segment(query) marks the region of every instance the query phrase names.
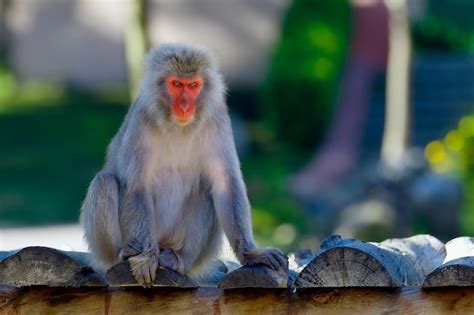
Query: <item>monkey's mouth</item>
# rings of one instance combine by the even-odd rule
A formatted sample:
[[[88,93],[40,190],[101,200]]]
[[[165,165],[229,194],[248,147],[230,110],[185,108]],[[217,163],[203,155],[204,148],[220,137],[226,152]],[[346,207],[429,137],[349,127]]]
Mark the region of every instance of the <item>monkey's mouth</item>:
[[[193,121],[194,117],[194,115],[188,116],[182,116],[174,115],[174,119],[178,124],[183,126],[188,124]]]

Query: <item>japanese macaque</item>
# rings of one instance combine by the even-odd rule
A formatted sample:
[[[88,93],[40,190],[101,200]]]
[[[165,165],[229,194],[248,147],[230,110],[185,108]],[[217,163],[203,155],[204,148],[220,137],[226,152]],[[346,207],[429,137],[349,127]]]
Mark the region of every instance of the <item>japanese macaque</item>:
[[[197,276],[206,264],[217,258],[221,249],[224,234],[240,264],[264,264],[275,270],[286,264],[286,257],[275,248],[258,249],[253,237],[249,203],[234,143],[230,121],[225,100],[225,87],[213,56],[203,48],[179,44],[169,44],[150,51],[145,60],[145,73],[139,96],[131,107],[121,127],[109,146],[105,164],[90,184],[82,209],[81,218],[85,231],[85,237],[92,253],[100,267],[105,269],[122,260],[128,260],[133,274],[138,283],[147,286],[153,283],[158,267],[169,268],[189,276]]]

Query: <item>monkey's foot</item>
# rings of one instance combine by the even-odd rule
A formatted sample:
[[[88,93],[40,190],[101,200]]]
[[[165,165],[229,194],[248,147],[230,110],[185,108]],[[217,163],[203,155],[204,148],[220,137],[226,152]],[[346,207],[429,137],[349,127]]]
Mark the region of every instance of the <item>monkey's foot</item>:
[[[119,256],[120,260],[126,260],[132,256],[136,256],[143,252],[143,244],[134,238],[132,241],[131,241],[120,251]]]
[[[158,255],[156,249],[150,249],[138,255],[134,256],[128,258],[130,265],[132,273],[137,282],[145,287],[148,287],[152,285],[154,281],[156,276],[156,272],[158,265]]]
[[[261,264],[275,270],[282,269],[286,269],[288,265],[288,258],[279,250],[275,248],[266,248],[262,249],[257,249],[246,252],[244,255],[246,259],[246,265],[252,266],[253,265]]]
[[[175,271],[182,273],[184,272],[184,268],[183,268],[182,264],[177,255],[172,249],[166,248],[162,248],[158,257],[158,266],[162,268],[168,268]]]

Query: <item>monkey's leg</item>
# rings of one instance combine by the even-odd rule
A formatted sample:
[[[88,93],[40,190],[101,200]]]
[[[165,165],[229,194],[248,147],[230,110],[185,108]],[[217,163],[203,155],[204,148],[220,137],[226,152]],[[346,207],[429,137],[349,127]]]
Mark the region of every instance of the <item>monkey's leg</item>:
[[[169,248],[160,248],[160,252],[158,258],[158,266],[164,268],[168,268],[177,271],[181,273],[184,273],[183,265],[180,258],[177,253],[173,250]]]
[[[91,251],[100,268],[108,268],[117,262],[120,250],[122,246],[122,240],[120,232],[118,209],[119,201],[119,185],[115,176],[105,172],[99,172],[90,184],[87,194],[82,207],[81,220],[83,226],[85,230],[85,236]]]
[[[178,255],[182,263],[185,273],[195,275],[201,274],[212,261],[216,259],[222,248],[223,232],[218,223],[214,208],[209,200],[201,200],[196,208],[191,212],[195,215],[190,217],[190,221],[185,236],[183,248],[179,251]]]
[[[158,264],[158,257],[159,251],[154,215],[152,211],[153,207],[153,202],[149,193],[143,189],[138,189],[132,185],[124,189],[123,196],[121,196],[119,219],[124,247],[119,256],[123,259],[127,259],[130,264],[131,270],[137,282],[145,286],[151,285],[154,281]]]

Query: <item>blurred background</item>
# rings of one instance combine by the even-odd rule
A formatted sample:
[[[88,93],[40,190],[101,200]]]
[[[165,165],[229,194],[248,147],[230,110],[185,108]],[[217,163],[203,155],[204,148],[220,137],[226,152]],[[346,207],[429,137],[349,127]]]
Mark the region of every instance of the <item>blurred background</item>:
[[[166,42],[188,42],[206,45],[216,54],[229,87],[228,99],[236,141],[251,202],[255,234],[259,245],[274,245],[286,251],[301,248],[317,249],[321,239],[332,233],[373,241],[419,233],[430,233],[444,240],[460,235],[474,235],[474,19],[474,1],[470,0],[238,0],[217,1],[209,0],[75,0],[0,0],[0,251],[30,245],[47,245],[65,249],[86,250],[78,222],[79,210],[89,182],[102,165],[107,144],[116,132],[137,92],[143,55],[148,48]]]

